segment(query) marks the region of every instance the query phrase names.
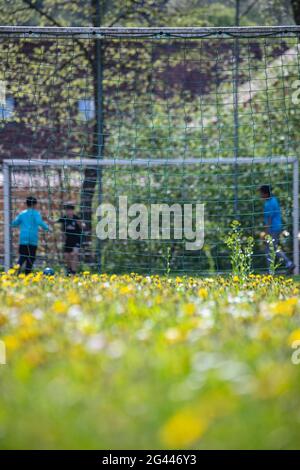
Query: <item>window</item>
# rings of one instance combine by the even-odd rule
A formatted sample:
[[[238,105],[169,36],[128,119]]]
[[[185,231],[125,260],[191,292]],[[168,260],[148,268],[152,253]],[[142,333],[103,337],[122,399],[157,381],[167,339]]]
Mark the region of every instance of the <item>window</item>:
[[[78,102],[78,109],[80,117],[81,120],[88,121],[94,119],[95,115],[95,104],[93,99],[80,99]]]
[[[1,99],[0,106],[0,120],[8,120],[12,118],[13,117],[14,109],[14,99],[11,97],[4,97],[6,98],[2,101]]]

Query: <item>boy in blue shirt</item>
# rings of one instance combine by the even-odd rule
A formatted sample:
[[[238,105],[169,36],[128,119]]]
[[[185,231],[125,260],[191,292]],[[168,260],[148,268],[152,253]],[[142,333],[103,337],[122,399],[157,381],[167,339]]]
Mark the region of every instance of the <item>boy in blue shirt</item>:
[[[34,196],[29,196],[26,200],[27,209],[18,214],[14,221],[12,223],[12,227],[20,227],[19,248],[19,259],[18,263],[21,269],[23,264],[25,263],[25,274],[29,274],[32,270],[36,255],[38,243],[38,233],[40,226],[44,231],[49,231],[49,227],[42,219],[40,212],[36,210],[37,200]]]
[[[271,187],[268,185],[264,185],[260,187],[260,193],[261,197],[264,201],[264,217],[265,235],[269,235],[272,237],[273,245],[275,251],[277,256],[282,259],[285,264],[288,273],[292,273],[295,267],[294,263],[293,263],[279,247],[279,240],[280,234],[282,230],[281,211],[279,202],[276,197],[271,195]],[[266,242],[266,252],[268,269],[270,269],[270,244]]]

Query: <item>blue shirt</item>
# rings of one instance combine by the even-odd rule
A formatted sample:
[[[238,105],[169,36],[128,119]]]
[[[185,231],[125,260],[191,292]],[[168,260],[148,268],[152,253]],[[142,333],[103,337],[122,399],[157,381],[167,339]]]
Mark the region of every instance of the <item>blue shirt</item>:
[[[50,230],[49,229],[48,225],[43,221],[40,213],[36,209],[30,208],[25,210],[18,215],[12,223],[12,227],[20,227],[19,245],[31,245],[38,246],[38,235],[39,227],[46,231]]]
[[[278,201],[276,197],[273,196],[271,197],[265,201],[264,206],[264,224],[269,227],[270,232],[279,232],[282,230],[281,213],[280,206]]]

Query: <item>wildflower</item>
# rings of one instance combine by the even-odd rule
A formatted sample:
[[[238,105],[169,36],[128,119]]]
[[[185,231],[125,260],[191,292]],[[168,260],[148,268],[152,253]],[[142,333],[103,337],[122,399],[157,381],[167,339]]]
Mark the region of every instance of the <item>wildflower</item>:
[[[167,421],[160,432],[160,437],[164,445],[170,448],[184,448],[193,444],[203,436],[208,426],[208,421],[197,415],[193,409],[194,408],[186,408],[178,412]]]
[[[276,302],[271,307],[271,313],[279,315],[285,315],[289,316],[294,315],[298,301],[297,297],[293,297],[288,299]]]
[[[168,342],[171,343],[175,343],[183,339],[183,335],[181,331],[177,328],[169,328],[165,333],[165,337]]]
[[[120,294],[124,295],[128,294],[132,292],[133,288],[131,285],[125,285],[127,286],[122,286],[120,289]]]
[[[207,289],[203,288],[201,288],[198,290],[198,294],[200,298],[205,299],[208,297],[208,293]]]
[[[95,334],[89,337],[88,342],[87,340],[86,346],[89,352],[94,353],[95,353],[101,350],[105,345],[105,340],[104,336],[100,333],[101,334]]]
[[[297,329],[295,330],[289,335],[288,340],[288,345],[292,346],[295,341],[300,341],[300,329]]]
[[[6,316],[4,316],[4,315],[0,313],[0,327],[6,324],[7,320]]]
[[[4,336],[3,340],[6,347],[8,351],[13,351],[17,350],[20,346],[20,342],[18,338],[16,336],[12,335],[9,335],[5,337]]]
[[[36,321],[36,319],[32,314],[28,313],[25,313],[21,315],[20,321],[21,325],[28,327],[32,326]]]
[[[23,327],[19,333],[18,335],[21,341],[27,342],[32,340],[39,336],[39,330],[37,327],[31,326],[29,327]]]
[[[68,300],[70,304],[78,304],[80,302],[80,298],[78,294],[75,290],[71,290],[67,295],[67,300]]]
[[[196,307],[195,304],[191,303],[186,303],[188,304],[185,304],[183,309],[185,314],[190,316],[194,315],[196,311]]]
[[[68,310],[68,306],[63,302],[59,300],[58,300],[54,302],[53,307],[54,312],[58,314],[66,314]]]

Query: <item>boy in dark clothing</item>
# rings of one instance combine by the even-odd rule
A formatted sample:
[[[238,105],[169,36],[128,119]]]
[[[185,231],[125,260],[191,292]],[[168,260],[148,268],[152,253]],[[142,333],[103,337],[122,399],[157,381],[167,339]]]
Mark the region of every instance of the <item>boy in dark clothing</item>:
[[[64,206],[65,208],[65,215],[59,218],[56,222],[61,224],[61,228],[65,238],[64,243],[64,254],[66,266],[69,274],[74,274],[77,272],[79,260],[79,252],[81,244],[82,236],[82,225],[79,217],[74,213],[75,207],[73,203],[68,203]]]
[[[12,223],[12,227],[20,227],[19,248],[19,258],[18,263],[21,269],[25,262],[25,274],[31,273],[36,256],[36,254],[38,243],[38,237],[39,227],[46,231],[49,231],[49,227],[42,219],[40,212],[36,210],[37,200],[34,196],[29,196],[26,200],[27,209],[18,214]]]

